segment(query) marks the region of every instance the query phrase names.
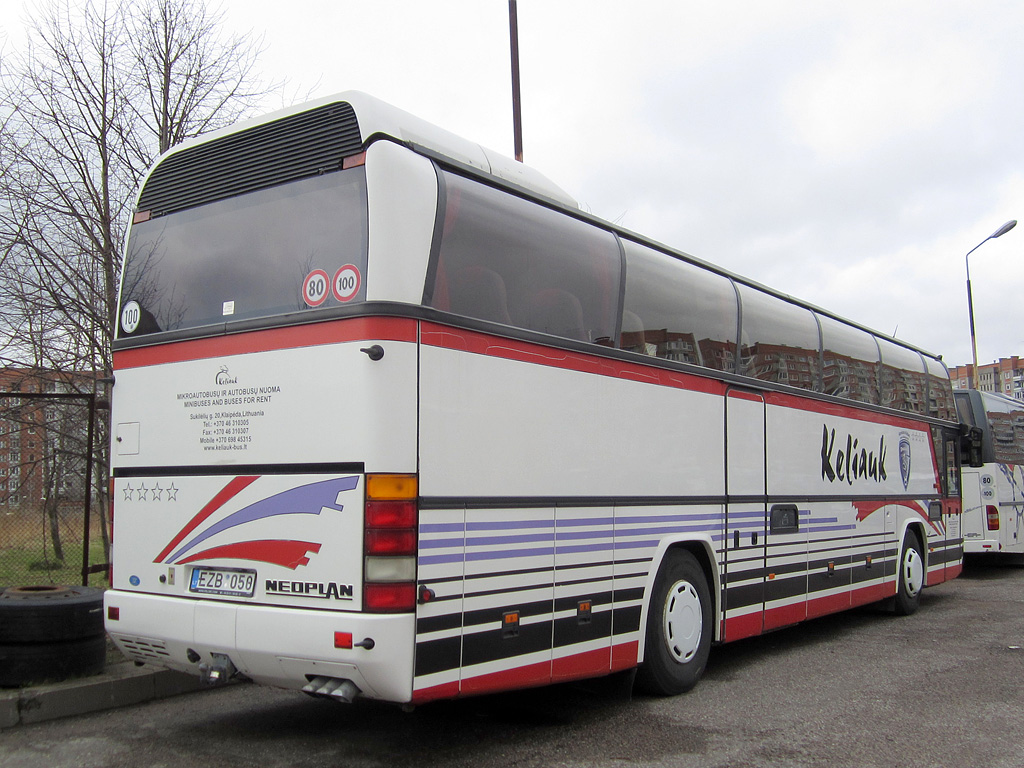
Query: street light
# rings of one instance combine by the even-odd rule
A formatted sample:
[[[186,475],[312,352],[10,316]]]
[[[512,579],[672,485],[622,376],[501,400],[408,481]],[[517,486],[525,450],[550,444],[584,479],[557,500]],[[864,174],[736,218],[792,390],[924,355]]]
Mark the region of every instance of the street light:
[[[515,158],[518,162],[523,162],[523,148],[521,106],[518,33],[518,28],[516,0],[509,0],[510,38],[512,87],[514,146]]]
[[[965,257],[965,262],[967,273],[967,289],[973,361],[973,385],[976,390],[980,388],[979,383],[978,362],[971,285],[969,271],[969,256],[982,245],[989,240],[997,238],[1005,234],[1016,226],[1017,220],[1010,220],[969,251]]]

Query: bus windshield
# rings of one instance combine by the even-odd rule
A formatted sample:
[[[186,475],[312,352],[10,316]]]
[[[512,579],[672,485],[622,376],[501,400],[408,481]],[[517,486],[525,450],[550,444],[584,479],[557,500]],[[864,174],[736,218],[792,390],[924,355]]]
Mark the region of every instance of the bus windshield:
[[[321,308],[364,299],[366,286],[359,278],[350,290],[339,294],[331,291],[331,281],[346,267],[355,267],[347,274],[366,275],[367,213],[365,171],[359,167],[280,185],[134,224],[125,266],[118,337],[125,338]]]

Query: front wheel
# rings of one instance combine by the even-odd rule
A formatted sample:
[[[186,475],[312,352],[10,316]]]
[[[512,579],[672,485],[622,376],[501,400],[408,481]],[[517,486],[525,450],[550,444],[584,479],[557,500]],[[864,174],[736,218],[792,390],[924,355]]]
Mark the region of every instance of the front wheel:
[[[922,544],[917,533],[909,529],[905,535],[901,551],[897,591],[895,598],[895,610],[898,615],[911,615],[919,608],[921,593],[925,580],[925,563]]]
[[[637,674],[636,682],[639,690],[656,695],[675,695],[689,690],[697,683],[703,672],[709,655],[713,631],[713,610],[706,576],[698,561],[690,552],[683,550],[670,550],[665,556],[656,579],[648,610],[645,653],[645,659]]]

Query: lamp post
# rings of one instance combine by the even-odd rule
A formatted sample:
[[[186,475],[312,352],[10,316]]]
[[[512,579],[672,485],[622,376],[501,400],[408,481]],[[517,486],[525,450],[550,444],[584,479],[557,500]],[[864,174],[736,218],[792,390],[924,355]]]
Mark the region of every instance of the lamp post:
[[[509,0],[510,38],[512,87],[514,146],[515,158],[518,162],[523,162],[523,146],[521,108],[519,60],[518,29],[516,0]]]
[[[980,388],[979,383],[978,363],[972,294],[969,270],[969,256],[982,245],[989,240],[997,238],[1005,234],[1016,226],[1017,220],[1010,220],[969,251],[965,257],[965,262],[967,274],[967,287],[970,327],[973,358],[973,386],[976,390]]]

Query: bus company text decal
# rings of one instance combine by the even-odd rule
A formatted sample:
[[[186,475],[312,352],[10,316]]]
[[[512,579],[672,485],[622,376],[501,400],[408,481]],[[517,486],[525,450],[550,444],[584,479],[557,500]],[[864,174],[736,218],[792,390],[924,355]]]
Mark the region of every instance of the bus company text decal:
[[[881,484],[888,478],[885,465],[887,448],[884,435],[880,436],[876,447],[869,448],[862,446],[859,438],[847,433],[844,438],[840,438],[837,449],[837,431],[834,427],[830,429],[827,424],[823,426],[821,452],[821,478],[832,483],[839,481],[852,485],[855,480],[869,480]],[[909,466],[909,456],[906,464]]]
[[[354,598],[354,585],[330,582],[326,583],[316,582],[304,582],[288,580],[276,580],[266,579],[265,584],[265,591],[267,595],[292,595],[325,599],[350,600]]]

